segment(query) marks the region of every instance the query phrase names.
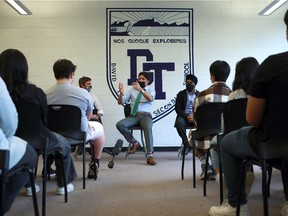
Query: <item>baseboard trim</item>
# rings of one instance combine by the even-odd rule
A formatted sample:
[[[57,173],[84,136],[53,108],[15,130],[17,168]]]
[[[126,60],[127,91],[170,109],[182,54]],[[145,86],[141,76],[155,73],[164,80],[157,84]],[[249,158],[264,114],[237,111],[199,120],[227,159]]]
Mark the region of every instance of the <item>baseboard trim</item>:
[[[162,152],[167,151],[171,152],[169,151],[173,152],[173,151],[177,152],[180,147],[176,147],[175,146],[171,147],[154,147],[154,152]],[[126,152],[128,148],[129,147],[123,147],[121,151],[122,152]],[[109,150],[107,151],[112,151],[113,149],[113,147],[106,147],[105,149]],[[141,146],[139,149],[140,151],[144,149]]]

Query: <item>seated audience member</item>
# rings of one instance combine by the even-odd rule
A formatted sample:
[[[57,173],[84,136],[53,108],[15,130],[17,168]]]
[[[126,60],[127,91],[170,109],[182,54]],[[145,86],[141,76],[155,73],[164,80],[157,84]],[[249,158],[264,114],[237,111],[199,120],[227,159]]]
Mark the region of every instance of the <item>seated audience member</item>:
[[[68,142],[65,138],[60,135],[50,131],[46,126],[47,124],[47,120],[48,108],[45,94],[43,90],[32,84],[28,83],[28,64],[26,59],[24,55],[19,50],[11,49],[7,49],[1,53],[0,58],[0,63],[1,67],[0,74],[6,84],[11,97],[17,109],[22,103],[29,102],[35,104],[40,110],[42,114],[42,119],[38,120],[42,122],[42,127],[41,129],[43,137],[49,137],[48,150],[53,149],[59,148],[61,149],[64,161],[64,168],[66,176],[67,188],[68,192],[74,191],[74,187],[71,183],[77,176],[73,161],[70,154],[71,148]],[[57,177],[57,185],[56,194],[60,195],[64,194],[64,186],[63,177],[61,169],[61,161],[59,157],[55,157],[55,161]],[[43,149],[43,143],[31,143],[35,149]],[[26,194],[27,196],[31,195],[31,191],[26,189]],[[29,122],[27,122],[27,127],[29,127]]]
[[[96,95],[92,94],[91,89],[92,91],[92,82],[91,78],[83,76],[79,80],[79,87],[80,87],[87,90],[89,93],[93,101],[94,108],[93,110],[93,114],[90,120],[95,120],[100,122],[101,123],[102,123],[101,118],[104,114],[103,106],[101,104],[99,100]]]
[[[238,196],[238,187],[240,180],[240,167],[243,160],[248,157],[258,159],[259,157],[257,153],[258,147],[253,141],[260,142],[269,139],[270,129],[270,124],[269,119],[274,115],[269,109],[274,106],[273,99],[278,97],[279,93],[288,92],[288,88],[287,84],[288,80],[288,75],[287,71],[288,65],[288,52],[284,52],[278,54],[272,55],[265,59],[258,69],[254,77],[250,86],[246,115],[246,119],[251,126],[244,127],[228,134],[224,137],[221,143],[221,157],[223,168],[225,173],[224,176],[228,191],[228,204],[220,206],[212,206],[209,211],[209,215],[213,216],[230,215],[235,215]],[[283,161],[281,172],[286,200],[280,214],[286,216],[288,215],[288,179],[287,156]],[[244,187],[241,196],[241,200],[240,215],[243,216],[249,215],[247,201],[247,196]],[[288,9],[285,14],[284,21],[286,25],[286,30],[288,29]],[[286,37],[288,38],[288,31],[286,31]],[[283,98],[283,100],[287,100],[287,98]]]
[[[229,94],[228,99],[228,101],[237,99],[246,98],[247,98],[249,94],[248,90],[251,82],[259,66],[259,64],[257,60],[253,57],[248,57],[241,59],[236,65],[235,73],[235,77],[233,82],[232,89],[233,91]],[[213,149],[210,150],[212,165],[212,166],[217,174],[216,179],[219,184],[219,155],[217,150]],[[247,193],[248,191],[249,193],[252,185],[253,185],[255,178],[254,174],[249,170],[247,173],[246,184]],[[216,145],[217,136],[215,136],[211,141],[211,143],[215,143]],[[226,186],[224,183],[224,188],[223,186],[225,197],[227,198],[226,190]]]
[[[186,145],[187,149],[186,147],[187,152],[185,153],[188,153],[189,149],[188,141],[185,127],[190,126],[194,126],[193,113],[193,107],[194,101],[196,97],[199,93],[195,88],[197,84],[198,80],[196,76],[192,74],[188,74],[185,79],[186,79],[186,88],[178,93],[176,99],[175,110],[177,114],[174,127],[175,126],[176,127],[178,134],[181,138],[183,146],[184,145]]]
[[[37,163],[37,154],[35,150],[25,141],[15,136],[14,135],[17,128],[18,122],[18,117],[16,109],[14,104],[11,99],[8,91],[6,86],[1,77],[0,78],[0,141],[0,150],[10,150],[9,170],[17,169],[23,165],[27,165],[32,170],[36,167]],[[10,178],[6,185],[5,202],[3,207],[4,213],[7,213],[10,209],[17,195],[20,191],[27,183],[29,179],[29,175],[28,172],[21,172],[21,173]],[[0,65],[0,71],[3,65],[3,61]],[[30,186],[30,191],[32,191]]]
[[[228,63],[224,61],[217,60],[211,64],[210,69],[210,79],[212,83],[210,87],[205,90],[200,92],[196,98],[194,104],[194,116],[197,111],[197,108],[203,104],[217,102],[227,102],[228,96],[231,92],[230,88],[226,85],[226,81],[230,73],[230,67]],[[210,145],[210,142],[213,137],[209,136],[204,138],[203,140],[196,140],[195,152],[195,156],[199,158],[201,162],[201,166],[202,170],[200,177],[201,181],[204,179],[206,159],[206,152]],[[215,176],[213,171],[210,165],[208,166],[207,179],[210,180],[215,180]],[[197,119],[194,119],[196,124],[197,126]],[[209,122],[206,123],[209,124]]]
[[[117,128],[129,143],[133,142],[129,153],[133,155],[140,146],[140,143],[132,136],[130,131],[128,128],[132,126],[140,125],[144,132],[147,151],[147,164],[151,165],[155,165],[157,163],[153,156],[153,136],[152,129],[153,123],[152,116],[150,112],[150,108],[155,97],[156,91],[149,85],[150,78],[148,72],[140,72],[138,75],[138,81],[132,83],[132,87],[124,96],[124,88],[123,83],[119,82],[119,91],[118,104],[123,105],[130,101],[131,110],[131,114],[126,118],[119,121],[116,125]]]
[[[100,159],[104,145],[105,140],[104,131],[102,124],[96,121],[89,121],[92,116],[93,106],[93,102],[91,97],[88,92],[84,89],[72,85],[74,78],[76,67],[70,60],[64,59],[59,59],[54,63],[53,67],[54,75],[56,79],[56,84],[46,91],[47,100],[49,105],[57,104],[66,105],[71,105],[79,107],[81,110],[82,116],[81,129],[87,133],[86,140],[91,140],[94,147],[94,157],[89,164],[89,168],[88,177],[92,179],[98,176],[98,170],[100,163]],[[96,173],[94,173],[94,161],[96,164]]]

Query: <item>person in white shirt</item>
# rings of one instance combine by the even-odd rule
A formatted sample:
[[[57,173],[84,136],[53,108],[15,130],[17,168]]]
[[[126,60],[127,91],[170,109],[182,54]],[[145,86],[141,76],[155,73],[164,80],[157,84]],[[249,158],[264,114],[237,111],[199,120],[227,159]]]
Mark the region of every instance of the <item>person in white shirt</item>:
[[[100,121],[98,122],[102,123],[101,117],[105,114],[104,113],[103,107],[100,102],[96,95],[91,92],[92,88],[92,81],[90,77],[88,77],[84,76],[80,78],[78,82],[79,83],[79,87],[87,90],[92,98],[94,107],[93,114],[90,120]]]

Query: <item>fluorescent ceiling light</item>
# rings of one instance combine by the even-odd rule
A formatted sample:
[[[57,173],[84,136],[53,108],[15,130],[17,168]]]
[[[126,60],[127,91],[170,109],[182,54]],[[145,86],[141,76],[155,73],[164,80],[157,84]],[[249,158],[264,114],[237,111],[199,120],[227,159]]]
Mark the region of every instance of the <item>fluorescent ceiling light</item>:
[[[31,15],[32,13],[23,3],[18,0],[5,0],[7,3],[21,15]]]
[[[259,15],[267,16],[271,14],[281,6],[288,1],[286,0],[273,0],[272,2],[259,13]]]

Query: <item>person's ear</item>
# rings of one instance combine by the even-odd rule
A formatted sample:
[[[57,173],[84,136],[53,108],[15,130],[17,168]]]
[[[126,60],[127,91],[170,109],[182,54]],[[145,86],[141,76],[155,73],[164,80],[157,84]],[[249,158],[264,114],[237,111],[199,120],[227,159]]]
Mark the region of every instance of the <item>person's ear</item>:
[[[215,81],[215,77],[211,72],[210,74],[210,79],[212,83]]]

